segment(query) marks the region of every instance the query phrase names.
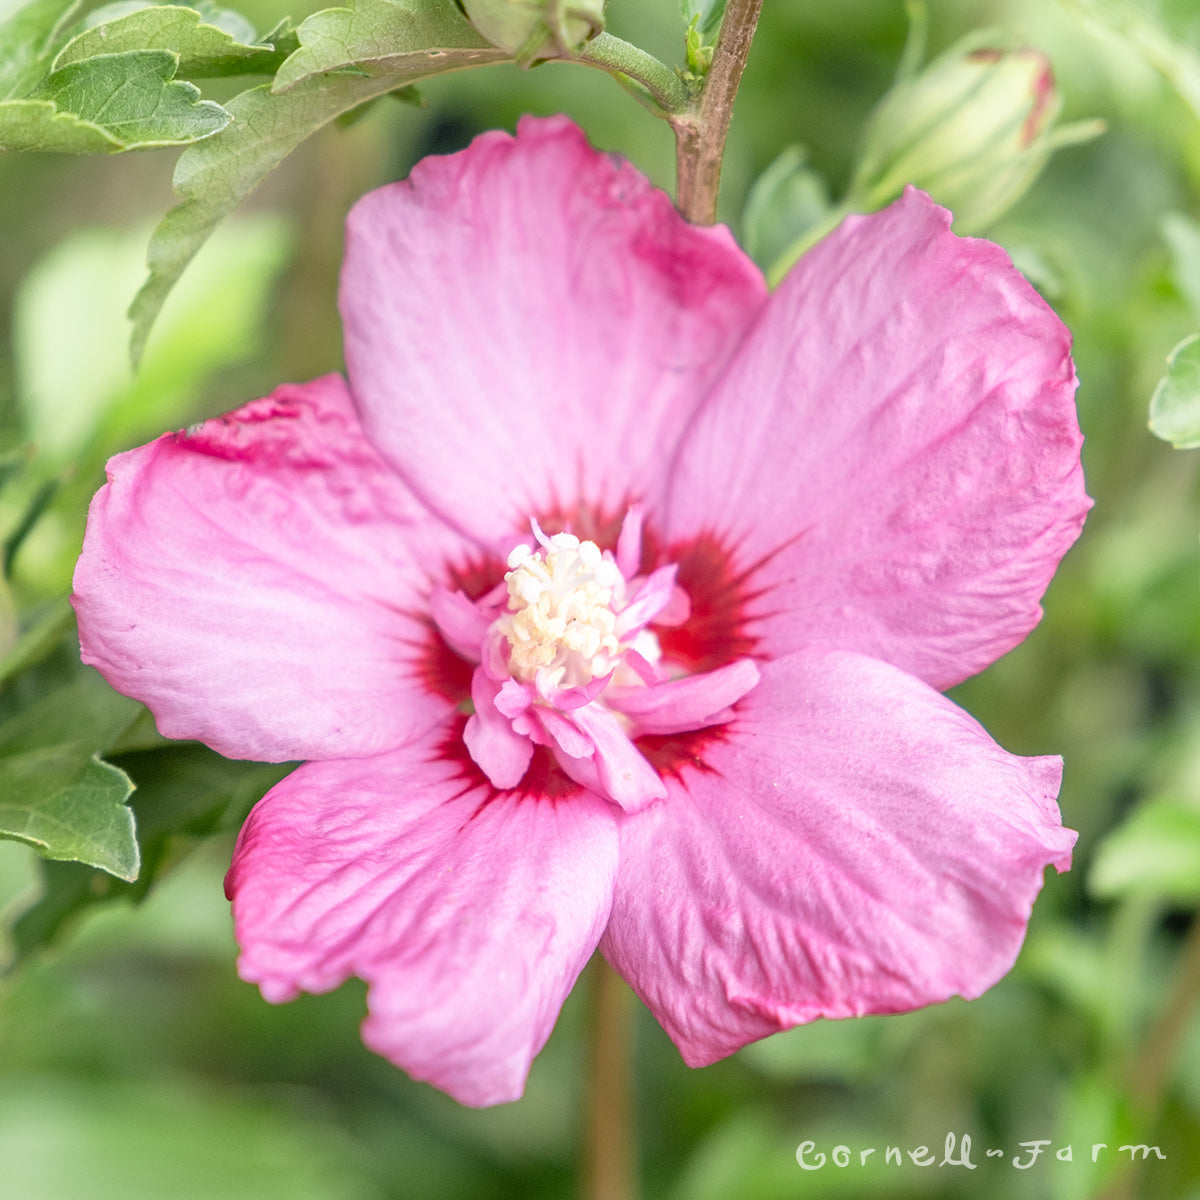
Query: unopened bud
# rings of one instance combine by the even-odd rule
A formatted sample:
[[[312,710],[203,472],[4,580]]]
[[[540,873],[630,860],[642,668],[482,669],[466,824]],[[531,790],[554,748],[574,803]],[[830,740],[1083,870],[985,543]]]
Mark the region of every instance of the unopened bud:
[[[540,60],[563,57],[576,52],[590,39],[603,31],[605,0],[461,0],[468,19],[489,42],[510,54],[520,63],[527,66]]]
[[[1049,60],[1036,49],[1004,45],[1004,36],[991,33],[986,41],[974,34],[887,93],[868,122],[862,156],[851,187],[850,207],[864,209],[882,208],[911,182],[954,211],[959,233],[981,228],[1001,214],[1024,193],[1057,147],[1096,136],[1101,127],[1095,122],[1055,128],[1061,105]]]

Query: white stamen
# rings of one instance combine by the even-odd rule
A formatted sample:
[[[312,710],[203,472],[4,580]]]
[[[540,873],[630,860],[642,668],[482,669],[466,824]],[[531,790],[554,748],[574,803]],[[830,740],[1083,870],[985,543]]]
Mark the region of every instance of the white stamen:
[[[542,668],[548,671],[547,683],[566,688],[581,686],[613,670],[623,649],[615,633],[615,614],[624,602],[625,581],[612,556],[601,551],[595,543],[564,532],[548,537],[538,528],[534,532],[545,553],[534,552],[528,545],[517,546],[510,554],[505,582],[509,593],[508,610],[497,623],[511,646],[509,668],[516,679],[530,683]]]

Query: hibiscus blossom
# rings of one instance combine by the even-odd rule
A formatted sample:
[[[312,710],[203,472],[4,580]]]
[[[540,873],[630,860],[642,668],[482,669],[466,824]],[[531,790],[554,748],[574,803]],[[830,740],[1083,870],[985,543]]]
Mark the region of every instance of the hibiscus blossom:
[[[165,736],[199,739],[229,757],[307,761],[263,798],[242,829],[228,878],[243,975],[272,1002],[330,989],[355,974],[370,984],[365,1042],[416,1077],[476,1106],[516,1098],[574,980],[597,947],[650,1008],[692,1066],[713,1062],[752,1040],[814,1018],[893,1012],[987,989],[1013,964],[1046,864],[1067,867],[1073,841],[1056,808],[1060,761],[1012,757],[939,691],[980,670],[1021,640],[1040,616],[1039,599],[1085,515],[1068,332],[994,244],[952,236],[949,215],[916,190],[879,215],[853,218],[807,254],[774,295],[724,228],[693,228],[631,166],[595,152],[567,120],[525,120],[515,138],[495,132],[363,198],[349,217],[341,296],[348,374],[284,388],[229,415],[116,457],[92,508],[74,593],[84,659],[151,709]]]

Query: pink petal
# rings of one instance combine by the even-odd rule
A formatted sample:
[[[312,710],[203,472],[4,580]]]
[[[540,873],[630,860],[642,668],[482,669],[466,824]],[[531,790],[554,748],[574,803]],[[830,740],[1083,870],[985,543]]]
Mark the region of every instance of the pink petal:
[[[534,701],[530,687],[510,677],[502,683],[497,692],[494,703],[498,711],[511,720],[530,708]]]
[[[535,677],[536,689],[541,698],[560,710],[571,711],[589,704],[605,690],[612,675],[612,671],[602,676],[595,676],[585,684],[567,688],[562,688],[552,681],[555,674],[554,670],[549,668],[538,668]]]
[[[606,694],[606,704],[633,720],[636,730],[635,736],[667,734],[699,729],[715,723],[719,714],[746,695],[758,682],[760,672],[752,660],[742,659],[711,671],[647,687],[609,690]]]
[[[372,438],[434,509],[475,536],[505,536],[529,528],[528,519],[606,497],[617,507],[661,492],[663,460],[766,296],[762,277],[724,228],[696,228],[681,220],[668,198],[628,164],[591,149],[581,131],[564,118],[525,118],[515,138],[500,132],[485,133],[460,154],[423,160],[405,181],[367,194],[349,215],[341,294],[346,359],[352,386]]]
[[[572,712],[572,720],[592,742],[595,748],[592,760],[599,780],[599,790],[627,812],[636,812],[666,797],[667,791],[661,778],[620,727],[613,715],[599,705],[592,704]],[[564,763],[564,769],[570,769],[570,763]]]
[[[109,464],[109,482],[93,500],[73,595],[84,657],[119,690],[148,704],[165,737],[200,739],[229,757],[269,760],[360,756],[402,744],[445,714],[447,702],[430,695],[418,676],[417,659],[433,636],[422,616],[428,609],[429,574],[437,576],[445,559],[465,556],[468,547],[426,511],[365,441],[342,378],[329,376],[301,386],[286,386],[228,416],[117,456]]]
[[[627,510],[619,532],[615,553],[615,559],[619,570],[626,579],[631,579],[639,573],[642,554],[642,540],[644,521],[644,511],[641,505],[633,505]]]
[[[1077,536],[1090,503],[1084,494],[1069,333],[996,245],[950,234],[950,215],[911,188],[899,202],[874,216],[851,218],[803,258],[774,296],[686,438],[674,474],[668,525],[672,539],[711,534],[734,551],[734,575],[745,574],[747,631],[767,658],[813,644],[857,650],[893,663],[942,689],[982,669],[1022,639],[1041,616],[1039,601],[1058,563]]]
[[[477,667],[472,676],[471,694],[475,712],[466,723],[463,739],[471,758],[495,787],[502,789],[515,787],[526,773],[533,751],[533,746],[529,739],[515,732],[510,721],[495,705],[502,686]]]
[[[548,737],[564,754],[573,759],[591,758],[595,752],[595,745],[590,737],[583,733],[574,720],[556,709],[547,705],[537,705],[531,711]]]
[[[684,625],[691,615],[692,608],[689,596],[682,588],[675,586],[666,604],[655,617],[654,622],[657,626],[676,627]]]
[[[643,581],[630,602],[617,615],[615,633],[619,639],[626,640],[650,623],[656,616],[670,605],[677,591],[675,584],[678,567],[674,564],[669,564],[656,570]]]
[[[811,652],[763,666],[761,681],[741,704],[733,721],[686,753],[668,779],[669,798],[621,824],[621,868],[603,952],[647,1003],[691,1065],[707,1064],[766,1034],[815,1019],[902,1011],[960,995],[974,998],[996,982],[1015,961],[1046,863],[1066,869],[1075,835],[1062,828],[1055,800],[1061,772],[1059,759],[1020,759],[1000,749],[970,717],[928,686],[884,663],[846,652]]]
[[[465,1104],[486,1105],[516,1099],[568,991],[596,945],[608,915],[617,849],[613,809],[583,790],[569,797],[495,793],[470,781],[430,736],[414,747],[372,759],[305,764],[269,793],[252,813],[239,838],[227,884],[242,952],[238,971],[274,1002],[334,988],[353,973],[370,984],[364,1041],[415,1078],[430,1082]]]
[[[440,635],[450,648],[469,661],[478,662],[481,656],[481,648],[492,620],[462,592],[449,590],[441,586],[434,586],[430,596],[430,615]]]

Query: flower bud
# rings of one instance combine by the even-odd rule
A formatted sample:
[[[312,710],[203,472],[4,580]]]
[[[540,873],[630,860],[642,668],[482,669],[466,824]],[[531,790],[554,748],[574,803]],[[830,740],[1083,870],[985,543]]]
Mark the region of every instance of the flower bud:
[[[467,16],[476,29],[493,45],[511,54],[520,63],[527,66],[539,60],[566,56],[577,51],[604,28],[603,12],[606,0],[461,0]]]
[[[1035,49],[1005,43],[994,33],[966,38],[913,76],[897,83],[884,97],[868,122],[861,159],[852,184],[849,202],[852,208],[875,209],[889,202],[911,182],[954,211],[959,233],[981,228],[1001,214],[1021,196],[1058,146],[1096,135],[1096,123],[1054,128],[1062,104],[1048,59]]]

